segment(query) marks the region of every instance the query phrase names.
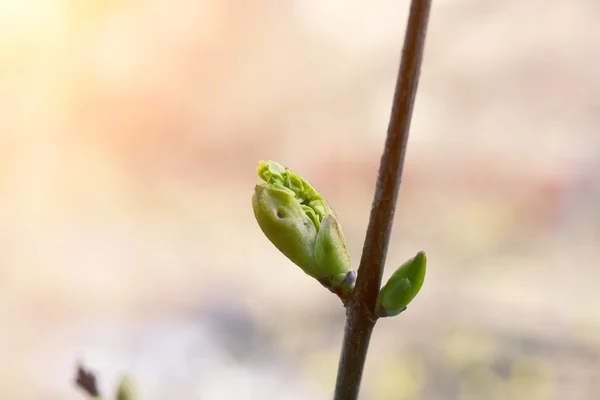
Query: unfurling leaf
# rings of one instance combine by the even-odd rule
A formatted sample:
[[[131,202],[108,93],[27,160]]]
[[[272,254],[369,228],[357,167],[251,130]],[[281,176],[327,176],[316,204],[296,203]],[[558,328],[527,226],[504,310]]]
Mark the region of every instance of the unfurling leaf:
[[[273,244],[287,257],[307,274],[318,280],[322,284],[345,300],[354,287],[356,273],[352,270],[344,236],[337,217],[326,201],[312,186],[308,181],[292,170],[272,161],[260,161],[257,170],[258,175],[264,182],[256,186],[252,200],[255,217],[262,231]]]

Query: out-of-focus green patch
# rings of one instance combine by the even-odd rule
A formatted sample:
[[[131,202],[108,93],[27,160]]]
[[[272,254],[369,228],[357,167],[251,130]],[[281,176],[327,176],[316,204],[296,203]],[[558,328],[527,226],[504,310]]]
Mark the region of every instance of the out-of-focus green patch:
[[[483,333],[475,331],[454,331],[448,335],[444,343],[444,354],[449,363],[459,370],[475,363],[491,363],[494,353],[494,346],[490,337]]]
[[[397,355],[399,356],[389,357],[384,359],[376,366],[375,373],[375,379],[373,383],[372,398],[383,400],[408,400],[419,399],[425,384],[426,375],[424,363],[421,358],[407,355]]]
[[[511,367],[510,374],[510,385],[512,397],[517,400],[548,400],[555,399],[555,378],[550,364],[541,358],[528,357],[524,357],[515,361]]]

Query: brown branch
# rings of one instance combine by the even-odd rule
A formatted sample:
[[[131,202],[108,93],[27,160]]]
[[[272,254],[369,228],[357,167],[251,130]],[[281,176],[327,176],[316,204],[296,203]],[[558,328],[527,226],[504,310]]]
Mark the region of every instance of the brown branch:
[[[347,316],[344,341],[340,358],[334,399],[339,400],[350,400],[357,399],[370,339],[376,320],[374,310],[377,296],[380,288],[402,173],[414,103],[417,89],[431,4],[431,0],[412,0],[395,92],[384,150],[381,160],[378,178],[374,198],[355,289],[352,296],[346,304]]]
[[[77,372],[76,377],[75,384],[84,391],[91,397],[100,397],[96,382],[96,378],[94,374],[88,370],[84,369],[83,365],[80,362],[77,367]]]

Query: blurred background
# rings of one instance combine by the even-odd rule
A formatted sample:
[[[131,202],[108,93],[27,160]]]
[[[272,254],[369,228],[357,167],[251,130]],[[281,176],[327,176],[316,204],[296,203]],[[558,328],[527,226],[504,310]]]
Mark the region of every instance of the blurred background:
[[[330,200],[344,227],[354,265],[358,266],[387,124],[408,10],[408,1],[148,0],[0,0],[0,399],[84,399],[72,383],[77,359],[97,373],[102,392],[110,398],[121,374],[131,375],[144,399],[329,399],[332,395],[345,318],[340,301],[290,263],[261,234],[250,207],[259,159],[275,159],[301,172]],[[595,0],[435,0],[385,278],[420,249],[428,252],[428,275],[421,294],[401,317],[379,321],[373,336],[361,392],[362,399],[528,399],[600,399],[600,51],[600,3]]]

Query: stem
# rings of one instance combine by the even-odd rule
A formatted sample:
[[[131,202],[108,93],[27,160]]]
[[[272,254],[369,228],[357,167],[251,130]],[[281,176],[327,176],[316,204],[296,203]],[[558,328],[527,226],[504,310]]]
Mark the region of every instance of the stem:
[[[431,4],[431,0],[412,0],[405,38],[384,150],[381,160],[374,198],[355,289],[347,304],[347,316],[344,340],[340,358],[334,400],[350,400],[357,399],[370,339],[377,318],[374,312],[376,300],[380,287],[402,174],[412,114],[418,83]]]
[[[92,398],[96,398],[99,397],[99,392],[97,387],[96,378],[94,374],[86,369],[82,364],[78,364],[77,371],[75,382],[75,384],[83,390],[87,394]]]

